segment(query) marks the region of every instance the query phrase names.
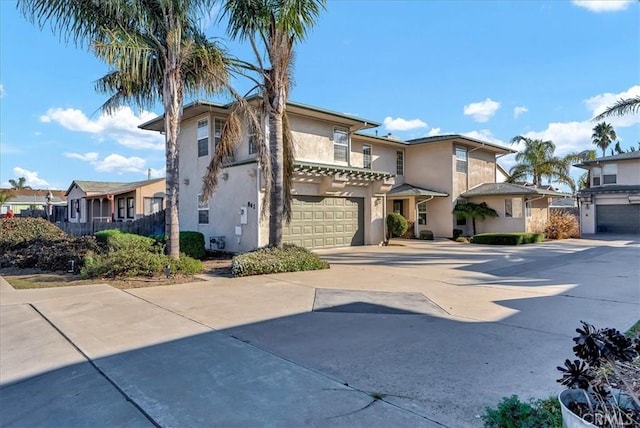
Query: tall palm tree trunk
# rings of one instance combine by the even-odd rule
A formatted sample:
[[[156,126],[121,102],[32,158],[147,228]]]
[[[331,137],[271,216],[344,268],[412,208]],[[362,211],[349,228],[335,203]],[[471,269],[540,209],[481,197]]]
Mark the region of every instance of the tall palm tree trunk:
[[[272,173],[272,183],[270,201],[269,236],[269,245],[277,247],[282,247],[282,235],[283,233],[282,222],[284,211],[284,193],[283,140],[283,119],[284,109],[282,93],[276,93],[274,97],[269,97],[269,116],[270,130],[269,145]]]

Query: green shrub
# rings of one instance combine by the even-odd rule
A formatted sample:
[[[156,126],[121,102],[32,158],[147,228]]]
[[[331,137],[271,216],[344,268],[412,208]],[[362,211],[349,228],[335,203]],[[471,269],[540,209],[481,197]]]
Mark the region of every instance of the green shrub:
[[[107,229],[109,230],[104,230],[93,233],[98,243],[106,245],[110,237],[122,233],[119,229]]]
[[[178,261],[167,260],[171,267],[171,273],[174,274],[179,273],[188,275],[192,275],[200,273],[203,271],[203,265],[201,261],[188,256],[182,252]]]
[[[163,246],[157,244],[155,240],[151,238],[131,233],[116,233],[110,235],[107,240],[107,249],[110,251],[133,252],[140,251],[144,251],[157,254],[163,254],[164,250]]]
[[[457,238],[461,237],[463,233],[463,230],[459,229],[453,229],[453,236],[452,234],[453,240],[457,240]]]
[[[560,405],[557,398],[551,397],[544,400],[539,400],[527,402],[521,402],[515,394],[510,397],[505,397],[499,404],[496,409],[490,408],[486,408],[486,412],[482,417],[485,428],[558,428],[562,427],[562,421]]]
[[[180,251],[193,258],[200,260],[204,258],[205,254],[205,242],[203,233],[192,231],[181,231],[179,235],[179,241]]]
[[[138,249],[131,251],[119,251],[111,250],[104,254],[92,253],[87,256],[83,267],[80,274],[85,278],[99,278],[104,277],[113,278],[143,276],[150,276],[163,274],[166,266],[170,264],[171,274],[182,274],[191,275],[199,273],[203,270],[202,262],[191,258],[183,254],[178,261],[173,260],[169,257],[160,253],[147,251]]]
[[[535,243],[544,241],[544,237],[542,234],[534,233],[485,233],[483,234],[474,235],[471,242],[477,244],[500,245],[517,245]]]
[[[408,228],[408,223],[406,219],[401,215],[397,213],[389,213],[387,216],[386,221],[388,232],[391,237],[399,237],[405,234]]]
[[[67,237],[66,233],[50,222],[41,218],[6,218],[0,220],[0,252],[16,248],[24,245],[28,245],[32,241],[39,239],[44,241],[62,239]]]
[[[424,230],[420,231],[420,239],[423,240],[434,240],[434,235],[432,231],[428,230]]]
[[[276,273],[302,271],[325,269],[329,268],[329,264],[310,251],[304,248],[286,244],[282,248],[268,247],[261,248],[254,251],[235,256],[232,261],[232,275],[236,277]]]

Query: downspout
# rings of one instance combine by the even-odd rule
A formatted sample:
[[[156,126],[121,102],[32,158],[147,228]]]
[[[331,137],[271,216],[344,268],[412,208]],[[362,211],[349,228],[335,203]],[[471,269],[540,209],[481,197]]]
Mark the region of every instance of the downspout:
[[[418,225],[419,227],[418,220],[418,206],[423,203],[427,204],[426,203],[431,200],[436,196],[431,196],[427,199],[425,199],[415,203],[415,217],[416,221],[414,223],[414,236],[419,237],[418,230]]]
[[[525,232],[527,232],[528,228],[527,229],[528,223],[528,218],[526,214],[527,212],[527,204],[529,204],[529,208],[532,209],[532,207],[530,203],[544,198],[548,198],[548,196],[544,195],[538,198],[526,200],[524,201],[525,209],[524,217],[525,219]],[[547,211],[547,221],[548,219],[548,209]]]

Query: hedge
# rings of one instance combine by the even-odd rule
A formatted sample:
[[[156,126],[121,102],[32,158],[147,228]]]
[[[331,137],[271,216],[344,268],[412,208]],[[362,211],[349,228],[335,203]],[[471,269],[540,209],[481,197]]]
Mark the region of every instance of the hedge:
[[[400,237],[405,234],[408,228],[408,223],[406,219],[401,215],[397,213],[389,213],[386,218],[386,223],[388,231],[391,237]]]
[[[203,259],[205,255],[205,241],[204,236],[202,233],[194,231],[181,231],[179,235],[179,241],[180,251],[193,258],[198,259]]]
[[[277,273],[314,270],[329,269],[329,264],[318,256],[305,248],[287,244],[281,248],[271,247],[264,247],[251,252],[246,253],[235,256],[232,260],[232,275],[236,277]]]
[[[537,233],[484,233],[484,234],[473,235],[471,242],[475,244],[502,245],[517,245],[535,243],[544,241],[544,235]]]

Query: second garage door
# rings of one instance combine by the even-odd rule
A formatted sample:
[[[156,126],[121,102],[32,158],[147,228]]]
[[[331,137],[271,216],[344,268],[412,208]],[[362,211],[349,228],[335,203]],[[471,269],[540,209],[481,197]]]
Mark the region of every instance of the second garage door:
[[[342,246],[364,245],[364,198],[349,198],[306,196],[294,196],[292,203],[292,218],[290,224],[284,224],[283,231],[283,242],[291,243],[308,248],[318,248]]]
[[[640,205],[633,205],[596,205],[596,219],[597,225],[596,232],[601,233],[637,234],[640,234]]]

